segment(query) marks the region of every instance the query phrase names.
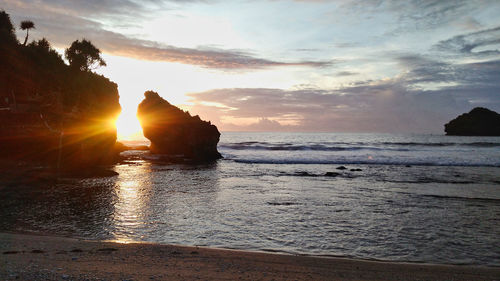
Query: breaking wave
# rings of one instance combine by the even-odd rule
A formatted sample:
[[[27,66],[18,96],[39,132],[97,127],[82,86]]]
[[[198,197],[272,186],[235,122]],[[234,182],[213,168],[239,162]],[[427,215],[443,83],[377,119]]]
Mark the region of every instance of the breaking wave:
[[[470,163],[455,161],[428,161],[416,159],[402,160],[404,159],[369,159],[365,160],[357,159],[306,159],[302,158],[280,159],[273,159],[269,158],[265,159],[252,159],[232,158],[229,156],[224,156],[225,160],[230,160],[238,163],[255,164],[321,164],[344,165],[367,165],[365,164],[382,165],[427,166],[452,166],[475,167],[500,167],[500,162],[496,162],[492,163],[488,162],[480,162]]]
[[[219,145],[219,148],[223,150],[258,150],[281,151],[357,151],[361,150],[376,151],[408,151],[421,148],[430,147],[452,147],[456,148],[463,147],[468,147],[489,148],[500,147],[500,143],[490,142],[479,142],[463,143],[451,142],[429,143],[407,142],[390,142],[368,143],[356,143],[334,142],[325,143],[303,144],[281,143],[255,142],[241,142],[237,143],[224,143]]]

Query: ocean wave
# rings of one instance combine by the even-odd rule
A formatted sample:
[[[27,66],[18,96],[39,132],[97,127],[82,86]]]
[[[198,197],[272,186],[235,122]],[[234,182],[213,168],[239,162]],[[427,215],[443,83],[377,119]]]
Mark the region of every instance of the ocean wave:
[[[384,151],[409,151],[409,148],[397,148],[385,147],[363,146],[330,146],[321,144],[309,145],[303,145],[281,144],[266,144],[268,145],[260,144],[247,144],[240,143],[236,144],[222,144],[218,146],[219,149],[238,150],[257,150],[280,151],[354,151],[361,150]]]
[[[251,141],[253,142],[225,143],[219,144],[219,148],[223,150],[258,150],[281,151],[355,151],[360,150],[383,151],[409,151],[414,150],[411,148],[426,147],[467,147],[490,148],[500,147],[500,142],[472,142],[468,143],[452,142],[437,142],[433,143],[415,142],[381,142],[365,143],[357,142],[353,143],[339,142],[331,142],[308,144],[275,143],[261,142]]]
[[[500,198],[480,197],[465,196],[455,195],[451,195],[431,194],[418,194],[418,196],[426,197],[430,197],[440,199],[446,199],[463,200],[468,202],[471,200],[479,201],[492,202],[499,202]]]
[[[477,147],[500,147],[500,142],[472,142],[468,143],[464,142],[432,142],[428,143],[418,142],[382,142],[378,144],[385,145],[390,145],[395,146],[393,145],[402,146],[420,146],[437,147],[456,146]]]
[[[388,182],[399,183],[415,183],[419,184],[426,183],[432,183],[451,184],[471,184],[476,183],[476,181],[468,180],[449,180],[443,179],[425,178],[421,178],[423,179],[407,180],[388,180]]]
[[[229,158],[224,157],[224,161],[233,161],[238,163],[253,164],[307,164],[305,165],[314,164],[322,164],[345,165],[383,165],[406,166],[450,166],[473,167],[500,167],[500,162],[496,163],[466,163],[460,162],[418,161],[406,160],[408,161],[403,161],[395,159],[388,159],[356,160],[337,159],[335,160],[323,159],[255,159]]]

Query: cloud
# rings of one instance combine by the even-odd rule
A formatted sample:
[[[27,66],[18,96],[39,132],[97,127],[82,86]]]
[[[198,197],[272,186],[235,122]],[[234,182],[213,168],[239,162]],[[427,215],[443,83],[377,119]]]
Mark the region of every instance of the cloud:
[[[386,0],[384,1],[373,1],[379,4],[375,8],[390,11],[398,18],[398,25],[394,32],[395,34],[399,34],[414,31],[430,30],[440,28],[451,23],[456,23],[464,25],[475,24],[469,15],[474,15],[477,11],[482,9],[487,6],[491,7],[498,5],[498,1],[494,0],[430,0],[426,1],[416,0],[403,1],[395,0]]]
[[[424,83],[452,83],[462,87],[473,87],[477,88],[486,87],[496,89],[500,87],[497,82],[500,71],[500,59],[468,63],[455,63],[440,61],[436,59],[429,58],[422,55],[406,55],[395,58],[406,72],[399,78],[410,86]]]
[[[320,49],[314,48],[299,48],[295,49],[295,51],[302,52],[316,52],[320,51]]]
[[[307,8],[311,9],[320,2],[325,4],[317,9],[323,14],[336,16],[310,18],[310,10],[303,9],[303,18],[294,19],[308,28],[291,26],[283,31],[305,35],[292,40],[294,45],[276,39],[281,49],[269,51],[280,54],[280,58],[267,58],[248,50],[205,47],[185,48],[144,39],[139,36],[120,34],[116,26],[139,25],[150,17],[154,17],[157,10],[168,10],[198,3],[212,3],[216,1],[162,1],[114,0],[106,1],[24,0],[2,0],[8,13],[14,14],[16,21],[32,19],[38,28],[31,34],[34,38],[44,36],[59,47],[67,47],[73,41],[82,37],[88,38],[105,53],[145,60],[179,63],[226,71],[241,71],[280,67],[310,67],[314,70],[301,76],[297,81],[306,85],[286,90],[265,87],[262,81],[252,83],[262,88],[241,88],[219,89],[189,94],[192,112],[212,121],[227,130],[371,131],[376,132],[442,132],[442,125],[457,115],[477,106],[485,106],[494,110],[500,110],[498,74],[500,70],[500,27],[497,20],[490,16],[500,8],[499,1],[486,0],[430,1],[412,0],[408,1],[388,0],[372,1],[350,0],[343,1],[313,0]],[[324,71],[316,69],[331,66],[342,62],[342,69]],[[283,50],[292,51],[297,58],[284,59]],[[321,89],[313,85],[333,85],[338,88]],[[260,31],[248,34],[257,34],[256,42],[263,42]],[[329,59],[334,56],[346,58],[341,61]],[[353,81],[357,76],[365,80]],[[429,50],[429,45],[438,42]],[[251,32],[259,27],[252,26]]]
[[[469,17],[467,17],[463,22],[459,23],[460,26],[466,29],[471,30],[475,30],[479,29],[483,27],[481,23],[477,20],[471,16]]]
[[[332,90],[308,88],[292,90],[257,88],[221,89],[189,94],[192,103],[191,110],[204,117],[220,116],[216,123],[223,130],[265,130],[269,128],[282,131],[327,131],[350,132],[429,132],[438,133],[443,132],[443,125],[456,116],[477,106],[483,106],[500,112],[498,74],[500,70],[500,60],[476,63],[456,64],[445,63],[417,55],[398,56],[399,63],[407,69],[403,74],[390,79],[359,81],[348,86]],[[254,124],[234,126],[237,120],[248,120],[252,118],[255,120]],[[433,83],[443,83],[438,87],[426,87]],[[224,123],[225,119],[233,121]],[[264,120],[272,120],[271,124]]]
[[[454,69],[452,64],[447,63],[433,59],[428,58],[421,55],[410,54],[410,55],[397,56],[395,59],[399,62],[399,65],[407,72],[404,74],[404,78],[408,84],[424,83],[435,82],[449,82],[454,79]]]
[[[13,11],[16,17],[29,18],[35,22],[37,34],[47,38],[58,47],[68,46],[73,41],[83,37],[90,40],[106,54],[130,57],[144,60],[170,62],[194,65],[214,69],[235,71],[242,70],[254,70],[273,67],[327,67],[333,64],[333,61],[320,61],[304,60],[284,61],[261,58],[248,51],[212,48],[202,46],[195,48],[184,48],[136,38],[132,38],[119,33],[107,30],[105,26],[91,17],[100,15],[125,17],[130,16],[141,17],[151,11],[151,5],[163,5],[167,2],[194,2],[192,1],[165,1],[158,4],[154,1],[148,1],[140,4],[134,1],[99,1],[95,0],[71,2],[71,9],[64,0],[42,1],[39,5],[35,5],[35,1],[24,2],[12,0],[7,0],[7,12]]]
[[[144,16],[153,11],[154,7],[158,8],[163,6],[162,2],[148,1],[139,2],[128,0],[109,0],[105,1],[95,0],[77,1],[55,0],[4,0],[4,8],[8,13],[22,11],[26,15],[32,16],[41,15],[44,13],[58,14],[67,16],[87,18],[109,16],[119,16],[126,18],[133,17],[137,19]],[[52,21],[58,18],[51,18]]]
[[[360,74],[356,72],[344,71],[339,71],[341,72],[337,72],[336,75],[339,76],[353,76],[358,74]]]
[[[102,16],[133,16],[137,18],[146,16],[151,13],[160,9],[173,9],[175,4],[206,3],[215,1],[201,0],[115,0],[108,0],[104,1],[100,0],[71,1],[65,0],[3,0],[6,8],[10,10],[14,8],[32,9],[50,11],[66,15],[92,17],[97,15]]]
[[[105,52],[116,55],[131,57],[144,60],[171,62],[196,65],[208,68],[223,70],[253,70],[274,67],[288,67],[292,66],[315,67],[327,67],[333,64],[333,61],[298,61],[286,62],[260,58],[254,56],[248,52],[237,50],[228,50],[204,47],[194,48],[183,48],[161,44],[151,41],[132,39],[123,36],[119,34],[106,32],[105,36],[98,36],[95,41],[100,45]]]
[[[403,37],[413,33],[427,32],[434,33],[456,31],[458,26],[461,30],[465,29],[474,30],[483,26],[475,18],[480,18],[486,21],[490,21],[496,11],[500,11],[500,2],[496,0],[408,0],[404,1],[396,0],[386,0],[366,1],[362,0],[326,1],[302,1],[300,2],[323,3],[329,2],[335,3],[334,16],[339,17],[357,18],[357,21],[353,23],[366,22],[370,24],[367,28],[383,32],[383,34],[374,33],[373,36],[381,36],[374,39],[398,37]],[[383,21],[383,28],[377,29]],[[427,39],[432,40],[432,36]]]
[[[463,56],[483,57],[485,56],[500,55],[500,26],[494,28],[481,30],[476,32],[455,36],[449,39],[441,41],[434,47],[438,50],[452,54]]]
[[[220,116],[226,116],[233,120],[255,117],[271,120],[285,124],[292,118],[296,118],[297,124],[293,126],[284,126],[278,127],[276,123],[272,124],[273,130],[360,132],[438,132],[442,130],[442,125],[455,115],[463,111],[468,106],[462,106],[456,102],[451,95],[444,93],[412,92],[398,84],[389,82],[384,84],[360,86],[335,91],[317,90],[306,90],[286,91],[278,89],[220,89],[190,95],[194,104],[190,109],[205,118],[210,116],[203,113],[208,110],[214,111],[218,107],[203,105],[207,101],[212,101],[224,105],[216,112]],[[240,125],[240,129],[261,130],[268,128],[260,121],[245,128]],[[218,123],[222,130],[230,130],[234,127],[231,123],[227,128],[223,121]]]
[[[348,49],[355,48],[361,45],[359,44],[361,43],[353,42],[343,42],[341,43],[336,43],[334,46],[337,48],[344,48]]]
[[[259,118],[257,122],[246,125],[239,125],[231,123],[224,123],[224,131],[242,131],[261,132],[265,132],[288,131],[294,131],[296,127],[287,125],[283,125],[277,121],[266,118]]]
[[[456,18],[461,16],[468,11],[469,8],[474,5],[471,0],[460,0],[448,1],[444,0],[420,1],[416,0],[410,1],[399,1],[393,0],[391,4],[396,11],[403,11],[400,15],[400,23],[408,28],[414,27],[416,29],[428,29],[443,25],[445,23],[456,20]]]

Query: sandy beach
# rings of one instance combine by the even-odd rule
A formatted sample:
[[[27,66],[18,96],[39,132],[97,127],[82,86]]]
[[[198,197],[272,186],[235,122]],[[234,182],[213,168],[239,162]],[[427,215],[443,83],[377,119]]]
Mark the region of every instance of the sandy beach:
[[[195,247],[151,244],[147,243],[123,243],[103,241],[90,241],[70,238],[0,233],[0,280],[7,280],[500,280],[500,268],[492,267],[457,266],[384,262],[337,258],[300,256]]]

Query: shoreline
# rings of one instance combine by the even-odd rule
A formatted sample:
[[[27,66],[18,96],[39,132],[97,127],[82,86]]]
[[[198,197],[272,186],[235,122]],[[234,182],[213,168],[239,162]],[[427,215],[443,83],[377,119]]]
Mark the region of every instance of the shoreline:
[[[214,246],[194,245],[167,243],[133,240],[105,239],[93,239],[75,236],[67,236],[41,232],[19,231],[8,231],[0,231],[0,254],[2,254],[2,235],[23,236],[33,237],[37,239],[36,237],[54,239],[64,239],[83,242],[96,243],[109,243],[123,245],[127,245],[131,244],[155,246],[163,247],[164,246],[186,248],[190,248],[214,250],[229,251],[247,253],[252,253],[278,255],[299,257],[322,258],[348,260],[364,262],[373,262],[397,264],[430,265],[433,266],[449,266],[468,267],[491,268],[496,268],[500,269],[500,265],[492,264],[494,265],[482,264],[438,263],[430,261],[423,261],[387,260],[379,259],[327,254],[319,254],[297,253],[271,249],[244,249]]]
[[[497,280],[500,275],[500,267],[477,266],[375,261],[337,257],[311,256],[190,246],[157,244],[149,242],[120,243],[115,241],[99,241],[60,237],[26,234],[0,233],[0,279],[5,280],[139,280],[272,280],[431,280]]]

